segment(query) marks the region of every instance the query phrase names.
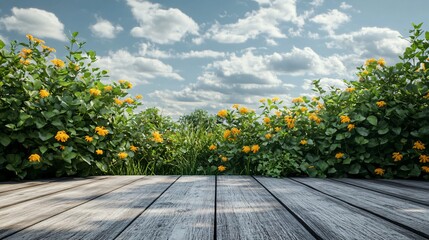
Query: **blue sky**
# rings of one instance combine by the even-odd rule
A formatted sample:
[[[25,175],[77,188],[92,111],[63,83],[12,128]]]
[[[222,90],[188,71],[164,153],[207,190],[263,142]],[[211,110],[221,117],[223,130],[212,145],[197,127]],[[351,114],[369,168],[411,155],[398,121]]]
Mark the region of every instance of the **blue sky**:
[[[97,51],[99,66],[110,71],[110,77],[106,82],[124,79],[131,81],[134,86],[130,94],[142,94],[145,107],[159,106],[163,113],[174,117],[191,112],[198,107],[213,113],[237,103],[256,109],[260,98],[279,97],[287,102],[300,95],[312,95],[310,81],[321,78],[324,85],[342,86],[342,79],[355,80],[356,67],[371,57],[384,57],[388,65],[400,61],[397,57],[407,45],[406,39],[412,23],[428,22],[429,1],[425,0],[404,1],[400,0],[351,0],[345,1],[329,0],[197,0],[152,1],[134,0],[75,0],[71,1],[45,0],[1,0],[0,5],[0,37],[3,41],[16,40],[25,41],[25,34],[29,33],[45,40],[46,44],[57,49],[56,57],[64,58],[67,39],[71,32],[79,31],[79,38],[87,43],[85,49]]]

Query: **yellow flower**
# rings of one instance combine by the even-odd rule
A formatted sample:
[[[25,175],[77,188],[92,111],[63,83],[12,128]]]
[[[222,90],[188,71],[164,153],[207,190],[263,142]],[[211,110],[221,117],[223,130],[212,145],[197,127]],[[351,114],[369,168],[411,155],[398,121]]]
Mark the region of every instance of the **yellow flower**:
[[[426,163],[429,162],[429,156],[425,155],[420,155],[419,159],[420,161],[418,162],[422,163]]]
[[[131,145],[130,148],[131,151],[136,152],[138,149],[139,148],[133,145]]]
[[[281,131],[281,127],[276,127],[275,130],[277,132]]]
[[[126,80],[122,80],[122,79],[118,81],[120,84],[123,84],[127,82]]]
[[[56,140],[61,142],[65,142],[69,139],[69,135],[64,131],[58,131],[55,137]]]
[[[281,117],[282,113],[283,112],[277,110],[276,109],[275,114],[277,117]]]
[[[38,38],[34,38],[34,42],[38,43],[39,44],[43,44],[46,42],[43,40]]]
[[[305,112],[309,109],[306,107],[302,107],[300,108],[301,112]]]
[[[108,86],[104,86],[104,91],[108,92],[112,91],[113,87],[110,85],[106,85]]]
[[[378,175],[383,176],[385,172],[385,170],[381,168],[376,168],[374,171],[374,173]]]
[[[225,171],[226,169],[226,167],[222,165],[218,166],[218,171],[221,172]]]
[[[217,114],[219,117],[224,118],[228,115],[228,113],[226,109],[221,109],[223,110],[220,110]]]
[[[361,76],[365,76],[369,74],[369,71],[368,70],[364,70],[363,72],[362,70]]]
[[[374,58],[373,58],[366,60],[365,65],[367,66],[373,63],[377,62],[378,61]]]
[[[395,152],[392,154],[392,157],[396,163],[396,161],[401,161],[403,159],[403,155],[399,152]]]
[[[272,100],[272,102],[276,102],[280,100],[279,97],[273,97]]]
[[[226,139],[231,135],[231,130],[227,130],[229,129],[225,130],[223,135],[225,140]]]
[[[26,37],[29,39],[27,40],[34,41],[34,37],[30,34],[26,34]]]
[[[422,150],[426,149],[425,148],[425,145],[420,141],[416,141],[414,144],[413,149]]]
[[[153,139],[152,137],[152,139],[154,142],[161,143],[163,142],[163,139],[162,134],[159,133],[159,131],[156,131],[152,132]]]
[[[292,99],[292,103],[303,103],[304,101],[305,100],[301,97],[297,97],[297,98]]]
[[[93,141],[93,137],[87,136],[85,136],[85,140],[88,142],[92,142]]]
[[[209,147],[209,151],[210,149],[212,151],[217,149],[217,146],[213,144],[212,143]]]
[[[22,52],[25,56],[32,55],[30,54],[34,51],[32,49],[24,48],[21,50],[21,54]]]
[[[317,115],[316,113],[310,113],[309,118],[309,120],[316,122],[318,125],[321,121],[321,120]]]
[[[353,124],[348,124],[347,129],[349,130],[347,131],[352,131],[355,127],[355,125]]]
[[[258,152],[260,148],[259,145],[255,144],[256,145],[252,145],[251,150],[253,153],[257,153]]]
[[[28,158],[30,162],[40,162],[41,158],[40,155],[36,154],[31,154]]]
[[[387,105],[386,102],[382,101],[378,101],[377,103],[376,101],[376,105],[380,108],[381,108]]]
[[[429,173],[429,166],[423,166],[421,167],[422,171],[423,171],[427,173]]]
[[[99,149],[97,149],[96,152],[97,155],[102,155],[103,154],[103,150]]]
[[[336,154],[335,157],[336,158],[338,159],[343,158],[344,154],[340,152]]]
[[[318,103],[317,107],[319,111],[320,110],[324,108],[324,106],[322,103]]]
[[[43,89],[42,88],[39,92],[39,94],[41,98],[45,98],[49,96],[50,94],[47,90]]]
[[[222,156],[221,159],[222,162],[227,162],[228,160],[229,159],[225,156]]]
[[[140,95],[138,95],[134,98],[138,99],[138,100],[143,98],[143,96],[139,94]]]
[[[354,89],[356,88],[346,88],[345,91],[350,93],[356,90]]]
[[[128,155],[128,154],[124,152],[120,152],[119,154],[118,152],[118,157],[121,159],[123,159],[127,157]]]
[[[272,138],[272,134],[268,133],[266,134],[265,135],[266,140],[267,139],[271,139]]]
[[[301,146],[302,145],[307,145],[308,144],[307,140],[303,139],[300,141]]]
[[[377,62],[377,64],[383,67],[383,65],[384,67],[386,63],[384,58],[379,58]]]
[[[60,68],[64,67],[65,64],[62,60],[58,59],[54,58],[56,59],[51,60],[51,61],[56,67]]]
[[[135,101],[131,98],[125,98],[127,99],[123,100],[129,104],[131,104]]]
[[[20,60],[20,64],[28,66],[26,65],[29,65],[31,63],[30,60],[26,59],[25,60],[21,59]]]
[[[126,85],[127,88],[130,89],[133,87],[131,83],[129,82],[127,82]]]
[[[96,133],[101,136],[106,136],[109,132],[109,130],[108,130],[103,126],[97,126],[95,129]]]
[[[248,146],[243,146],[242,151],[245,153],[249,153],[251,150],[252,149]]]
[[[294,126],[295,122],[295,119],[290,116],[285,116],[284,119],[287,124],[289,129],[290,129],[294,128],[295,124]]]
[[[89,91],[90,94],[94,96],[98,96],[101,95],[101,91],[95,88],[91,88]]]
[[[265,98],[261,98],[259,101],[261,103],[263,103],[267,100]]]
[[[271,120],[270,119],[269,117],[264,117],[264,119],[263,120],[265,124],[269,124]]]
[[[248,113],[251,111],[249,109],[245,107],[241,107],[239,110],[240,114],[244,114],[243,115]]]
[[[345,115],[341,115],[343,116],[340,116],[341,123],[349,123],[351,121],[349,117]]]
[[[114,98],[115,103],[120,106],[121,105],[123,104],[123,101],[117,98]]]
[[[429,99],[429,92],[422,98]]]
[[[45,45],[41,45],[41,46],[44,52],[45,50],[51,52],[56,52],[56,49],[54,48],[49,47]]]
[[[239,129],[234,127],[234,128],[231,129],[231,131],[233,135],[237,135],[241,133],[241,129],[240,131]]]
[[[237,109],[239,108],[239,104],[234,104],[233,103],[232,108]]]
[[[60,150],[65,150],[65,146],[62,145],[60,146],[59,147]]]

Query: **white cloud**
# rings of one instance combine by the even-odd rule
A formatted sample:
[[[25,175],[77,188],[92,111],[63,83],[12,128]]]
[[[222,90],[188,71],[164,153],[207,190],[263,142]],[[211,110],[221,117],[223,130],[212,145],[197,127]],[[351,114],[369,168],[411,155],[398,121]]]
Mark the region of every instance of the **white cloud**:
[[[159,60],[138,55],[133,55],[125,50],[120,50],[113,52],[109,52],[108,56],[101,56],[96,63],[98,67],[109,70],[110,79],[114,80],[125,79],[130,81],[135,84],[147,83],[153,80],[153,79],[161,77],[176,80],[184,80],[181,76],[175,72],[171,66],[166,64]]]
[[[193,37],[192,42],[197,45],[201,45],[204,41],[204,39],[200,37],[196,37],[198,38],[194,38]]]
[[[324,0],[312,0],[314,1],[310,2],[310,4],[317,7],[317,6],[321,6],[323,4]]]
[[[123,29],[120,25],[118,25],[114,26],[111,22],[100,17],[95,17],[97,18],[97,22],[89,27],[94,36],[102,38],[106,38],[111,39],[115,38],[117,34],[124,30]]]
[[[387,28],[371,27],[364,27],[357,31],[345,34],[336,35],[329,38],[333,39],[327,43],[327,47],[351,50],[354,53],[364,58],[377,57],[391,58],[393,60],[397,61],[397,56],[400,55],[409,44],[405,39],[401,38],[401,35],[398,31]]]
[[[341,2],[340,7],[340,8],[344,10],[352,8],[352,5],[350,5],[345,2]]]
[[[160,59],[158,58],[168,59],[177,58],[181,59],[200,58],[222,58],[227,57],[228,53],[210,50],[206,50],[196,51],[192,50],[188,52],[186,52],[176,53],[170,50],[171,51],[165,51],[161,50],[154,45],[155,44],[147,43],[142,43],[140,46],[139,54],[142,56],[150,57]]]
[[[222,58],[226,56],[226,53],[217,51],[209,50],[204,50],[200,51],[192,51],[179,54],[179,56],[178,57],[183,59],[192,58]]]
[[[280,30],[280,25],[290,22],[299,27],[304,26],[304,17],[298,16],[296,6],[295,0],[286,0],[282,1],[278,0],[272,0],[268,1],[257,1],[260,8],[251,12],[246,13],[244,18],[240,18],[237,22],[223,25],[216,23],[212,25],[205,37],[210,38],[222,43],[243,43],[250,39],[254,39],[261,35],[264,35],[270,38],[284,38],[288,37]]]
[[[318,33],[308,32],[308,34],[307,34],[309,38],[314,39],[320,39],[320,37]]]
[[[128,5],[130,6],[134,17],[138,22],[140,26],[134,27],[131,31],[131,36],[145,38],[156,43],[163,44],[170,44],[182,40],[187,34],[198,35],[199,28],[197,23],[191,18],[178,9],[175,8],[163,9],[161,5],[142,0],[127,0]]]
[[[278,44],[275,40],[271,39],[266,39],[266,41],[267,45],[272,46],[277,46]]]
[[[7,31],[16,31],[21,34],[31,34],[39,38],[50,38],[62,41],[67,41],[67,36],[63,33],[64,25],[60,21],[55,14],[47,11],[35,8],[22,8],[12,7],[12,15],[0,18],[0,24],[4,26]]]
[[[350,21],[350,17],[346,14],[337,10],[338,9],[334,9],[332,10],[331,10],[326,13],[320,14],[310,19],[310,21],[314,22],[321,25],[321,29],[326,31],[330,34],[334,34],[334,31],[342,24]]]

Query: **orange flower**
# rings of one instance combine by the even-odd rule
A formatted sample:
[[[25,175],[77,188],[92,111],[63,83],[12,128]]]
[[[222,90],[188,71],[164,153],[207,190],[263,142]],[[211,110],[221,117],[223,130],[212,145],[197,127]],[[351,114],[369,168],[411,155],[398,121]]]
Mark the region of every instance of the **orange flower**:
[[[226,139],[231,135],[231,130],[227,130],[229,129],[225,130],[223,135],[225,140]]]
[[[385,170],[381,168],[376,168],[374,171],[374,173],[378,175],[383,176],[385,172]]]
[[[338,159],[343,158],[344,154],[340,152],[336,154],[335,157],[336,158]]]
[[[403,160],[401,159],[405,156],[401,156],[403,155],[399,152],[396,152],[392,153],[392,155],[393,161],[397,162]]]
[[[55,66],[59,68],[65,67],[64,66],[65,64],[62,60],[58,59],[54,58],[56,59],[51,60],[51,61],[54,65]]]
[[[129,104],[131,104],[135,101],[131,98],[125,98],[127,99],[123,100]]]
[[[353,124],[348,124],[347,129],[348,127],[348,131],[352,131],[355,127],[355,125]]]
[[[131,145],[130,148],[131,151],[136,152],[138,149],[139,148],[133,145]]]
[[[253,153],[257,153],[258,152],[260,148],[259,145],[255,144],[256,145],[252,145],[251,150]]]
[[[251,150],[252,149],[248,146],[243,146],[242,151],[245,153],[249,153]]]
[[[101,136],[106,136],[109,132],[110,131],[104,128],[106,127],[102,126],[97,126],[95,129],[96,133]]]
[[[427,173],[429,173],[429,166],[423,166],[421,167],[422,171],[423,171]]]
[[[234,128],[231,129],[231,131],[233,135],[237,135],[241,133],[241,129],[240,131],[239,129],[234,127]]]
[[[105,86],[104,87],[104,91],[108,92],[112,91],[113,87],[109,85]]]
[[[217,146],[213,144],[209,146],[209,150],[213,150],[212,151],[217,149]]]
[[[101,91],[95,88],[91,88],[89,91],[90,94],[94,96],[98,96],[101,95]]]
[[[228,113],[226,109],[221,109],[223,110],[220,110],[217,114],[219,117],[224,118],[228,115]]]
[[[240,114],[244,115],[245,114],[249,113],[251,111],[249,109],[245,107],[241,107],[239,110]]]
[[[65,142],[69,139],[69,135],[64,131],[58,131],[55,137],[56,140],[61,142]]]
[[[30,162],[40,162],[41,158],[40,155],[36,154],[31,154],[28,158]]]
[[[93,137],[87,136],[85,136],[85,140],[88,142],[92,142],[93,141]]]
[[[128,154],[124,152],[120,152],[119,154],[118,152],[118,157],[121,159],[125,159],[128,155]]]
[[[226,167],[222,165],[218,166],[218,171],[221,172],[225,171],[226,169]]]
[[[268,133],[266,134],[265,135],[266,140],[267,139],[271,139],[272,138],[272,134]]]
[[[429,161],[429,156],[425,155],[420,155],[419,159],[420,161],[418,162],[423,163],[428,163]]]
[[[414,144],[413,149],[422,150],[426,149],[425,148],[425,145],[420,141],[416,141]]]
[[[265,124],[269,124],[271,120],[270,119],[269,117],[264,117],[264,119],[263,120]]]
[[[303,103],[304,101],[305,100],[301,97],[297,97],[297,98],[292,99],[292,103]]]
[[[378,101],[377,103],[376,101],[376,105],[380,108],[381,108],[387,105],[386,102],[382,101]]]
[[[49,96],[50,94],[47,90],[43,89],[42,88],[39,92],[39,94],[41,98],[45,98]]]
[[[349,117],[345,115],[341,115],[343,116],[340,116],[340,119],[341,123],[349,123],[351,121]]]
[[[302,145],[307,145],[308,144],[307,140],[303,139],[300,141],[301,146]]]
[[[99,149],[97,149],[96,152],[97,155],[102,155],[103,154],[103,150]]]

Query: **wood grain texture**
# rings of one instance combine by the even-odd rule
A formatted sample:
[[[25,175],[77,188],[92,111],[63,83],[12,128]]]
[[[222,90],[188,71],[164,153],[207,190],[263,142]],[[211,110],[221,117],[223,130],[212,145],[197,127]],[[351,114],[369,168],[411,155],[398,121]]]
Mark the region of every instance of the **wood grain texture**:
[[[425,190],[429,190],[429,181],[425,181],[409,180],[400,180],[392,179],[394,180],[387,179],[383,179],[381,180],[377,180],[379,181],[392,184],[393,185],[400,185],[411,188],[421,189]]]
[[[218,239],[314,239],[312,235],[268,192],[258,183],[253,178],[246,176],[218,176],[217,211],[217,235]]]
[[[137,181],[93,200],[34,225],[19,232],[11,236],[10,239],[107,239],[111,239],[118,234],[136,217],[143,211],[172,183],[178,178],[175,176],[149,176]]]
[[[117,239],[202,239],[213,239],[214,233],[214,211],[215,189],[215,176],[183,176],[177,181],[152,205],[127,228]]]
[[[52,194],[69,189],[81,186],[96,181],[95,179],[71,178],[66,180],[57,182],[52,182],[45,184],[22,188],[18,190],[5,192],[0,194],[0,208],[2,208],[23,202]]]
[[[429,236],[429,207],[419,204],[400,199],[350,185],[344,183],[312,178],[292,178],[295,180],[312,187],[317,190],[330,195],[361,208],[391,220],[409,228],[414,229],[427,237]]]
[[[361,187],[372,190],[391,195],[397,197],[417,202],[429,206],[429,190],[424,190],[401,186],[393,186],[380,181],[373,180],[353,179],[348,179],[344,178],[342,179],[335,179],[335,180]]]
[[[112,177],[70,189],[65,191],[28,201],[8,207],[0,209],[0,238],[8,236],[32,225],[84,203],[115,189],[126,185],[143,177],[140,176],[121,176],[119,177]]]
[[[261,183],[268,189],[281,201],[306,222],[309,227],[324,239],[420,239],[424,239],[419,236],[409,231],[366,212],[353,207],[335,199],[313,190],[303,185],[287,179],[277,179],[262,177],[257,177],[257,180]]]
[[[2,193],[12,191],[16,191],[16,190],[30,187],[40,185],[49,183],[54,181],[58,181],[58,179],[46,179],[44,180],[24,181],[14,181],[4,182],[0,182],[0,195],[1,197]]]

